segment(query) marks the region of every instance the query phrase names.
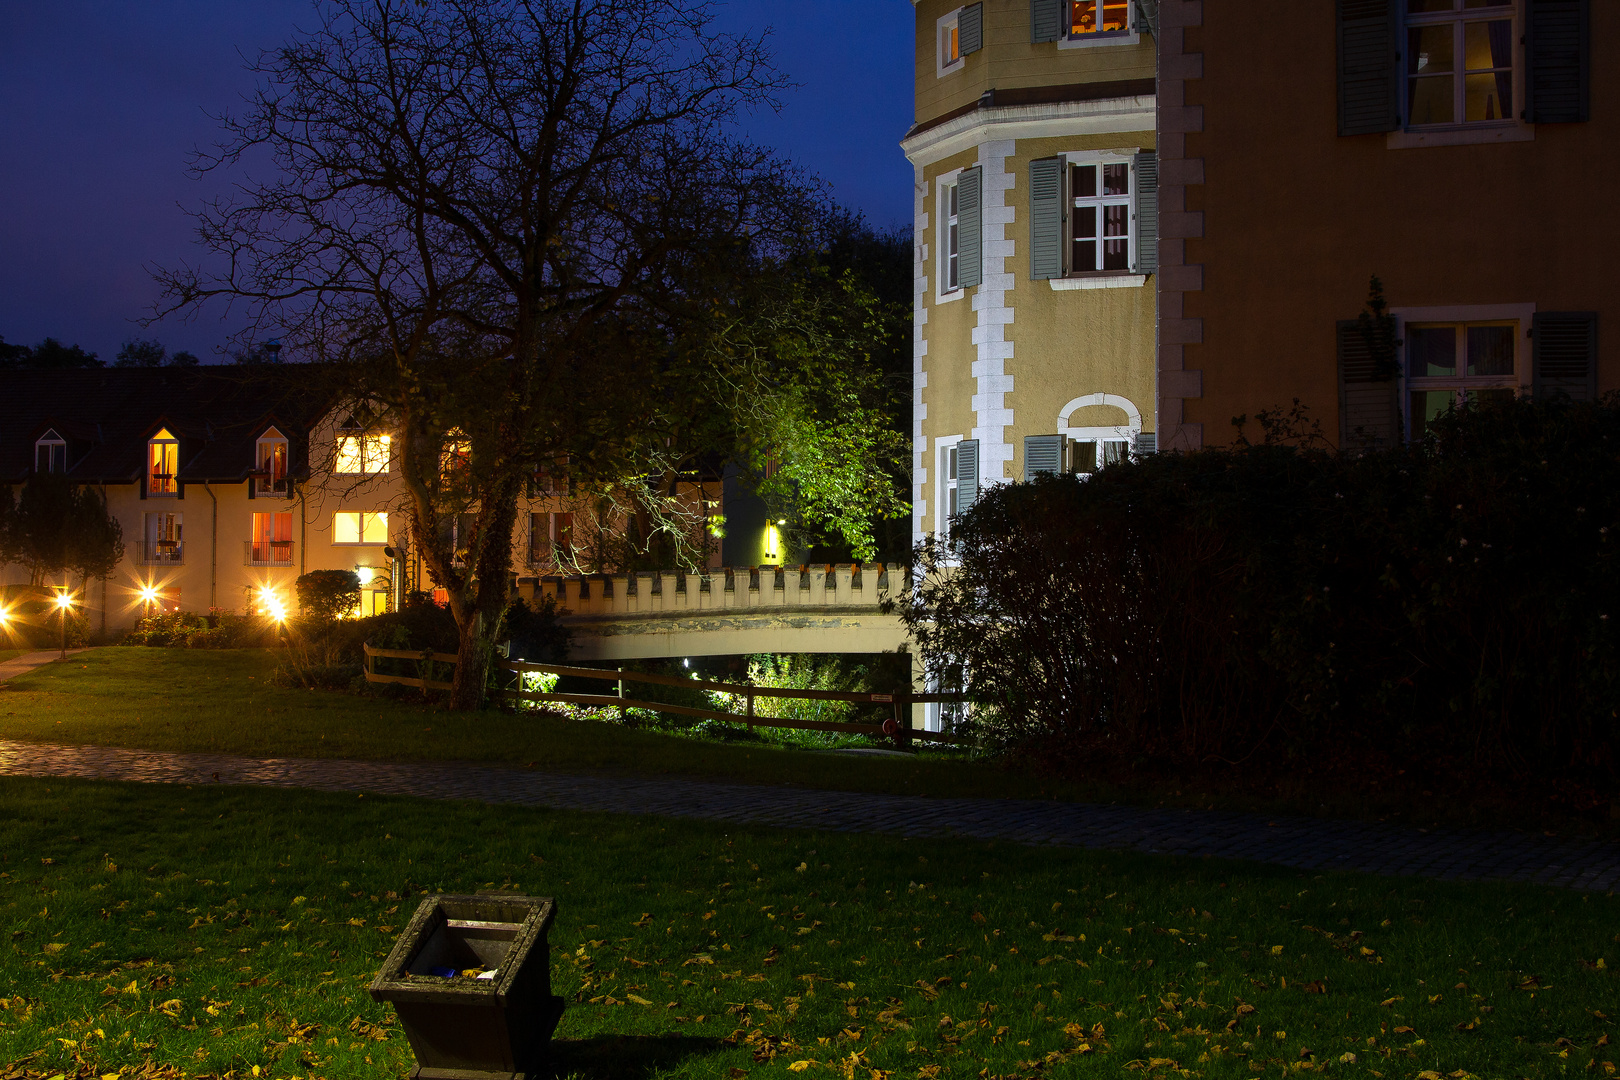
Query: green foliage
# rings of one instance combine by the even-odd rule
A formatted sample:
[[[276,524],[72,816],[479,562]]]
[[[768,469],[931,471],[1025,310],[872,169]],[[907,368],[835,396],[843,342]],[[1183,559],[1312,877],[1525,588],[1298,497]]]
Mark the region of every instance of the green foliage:
[[[176,367],[196,366],[199,362],[195,355],[186,351],[180,351],[170,354],[162,344],[155,340],[145,340],[136,338],[124,342],[112,366],[123,368],[131,367],[152,368],[165,366]]]
[[[27,566],[35,583],[70,570],[84,578],[104,577],[113,573],[125,553],[120,522],[108,512],[104,498],[96,488],[75,486],[63,474],[35,473],[29,476],[13,509],[6,513],[3,550],[7,559]]]
[[[1069,476],[988,488],[954,533],[951,548],[930,541],[919,553],[925,580],[905,614],[937,679],[965,671],[975,727],[994,740],[1036,746],[1055,760],[1247,760],[1249,770],[1358,757],[1474,773],[1520,769],[1613,789],[1620,752],[1620,666],[1615,629],[1620,602],[1620,403],[1576,405],[1518,401],[1458,412],[1437,422],[1427,443],[1353,456],[1274,443],[1151,458],[1103,470],[1087,482]]]
[[[315,570],[302,575],[295,581],[295,590],[302,615],[319,627],[331,623],[355,610],[360,602],[361,584],[357,573],[349,570]]]
[[[188,612],[159,612],[142,618],[123,640],[122,644],[175,648],[216,649],[255,647],[263,644],[269,630],[267,620],[217,611],[207,616]]]
[[[412,1054],[393,1012],[364,990],[410,915],[427,895],[498,889],[559,898],[562,913],[549,935],[552,987],[569,1002],[556,1044],[558,1080],[837,1077],[1198,1076],[1218,1080],[1271,1075],[1515,1077],[1606,1073],[1614,968],[1615,897],[1512,884],[1455,884],[980,842],[837,834],[334,793],[0,778],[0,923],[8,932],[0,960],[0,1057],[28,1080],[109,1075],[310,1076],[358,1080],[409,1074]]]

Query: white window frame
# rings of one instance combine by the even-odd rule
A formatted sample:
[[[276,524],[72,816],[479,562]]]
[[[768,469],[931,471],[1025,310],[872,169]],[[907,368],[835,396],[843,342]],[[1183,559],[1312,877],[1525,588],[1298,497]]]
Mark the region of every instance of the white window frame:
[[[1507,130],[1526,126],[1519,119],[1524,110],[1526,69],[1522,40],[1525,30],[1520,2],[1508,0],[1487,8],[1462,8],[1463,0],[1455,0],[1451,12],[1410,13],[1410,0],[1403,0],[1403,22],[1400,42],[1401,64],[1400,110],[1405,131],[1413,134]],[[1507,105],[1504,115],[1492,120],[1466,120],[1466,58],[1464,54],[1464,28],[1467,23],[1499,21],[1505,16],[1512,21],[1510,36],[1512,55],[1511,72],[1513,101]],[[1452,82],[1454,117],[1453,121],[1431,124],[1413,124],[1410,112],[1412,74],[1408,57],[1410,31],[1421,27],[1449,25],[1453,28],[1454,69],[1450,76]]]
[[[144,481],[146,498],[177,498],[179,494],[178,467],[178,440],[165,428],[148,440]],[[157,469],[159,462],[153,458],[158,452],[165,458],[172,456],[172,473],[165,474],[167,479],[160,484]],[[155,490],[155,486],[166,486],[168,490]]]
[[[950,262],[953,255],[950,241],[953,227],[957,229],[957,248],[955,253],[960,281],[960,230],[959,215],[950,214],[950,200],[957,191],[962,169],[956,169],[935,178],[935,204],[937,223],[937,232],[935,250],[937,254],[935,303],[945,303],[961,299],[968,293],[961,284],[950,284]]]
[[[1392,308],[1389,312],[1396,321],[1399,375],[1398,382],[1403,429],[1409,441],[1413,435],[1412,398],[1413,392],[1456,389],[1459,402],[1470,389],[1513,389],[1520,395],[1531,394],[1532,384],[1530,334],[1537,305],[1531,304],[1465,305],[1417,308],[1410,307]],[[1407,331],[1409,327],[1429,325],[1456,325],[1502,324],[1516,323],[1514,373],[1502,376],[1410,376]],[[1465,351],[1459,352],[1459,367],[1466,363]],[[1459,343],[1466,350],[1465,340]]]
[[[269,478],[253,477],[255,497],[292,498],[290,478],[290,441],[276,429],[271,428],[255,442],[255,469],[272,472]],[[283,460],[288,472],[282,476],[279,491],[273,474],[274,450],[278,444],[282,448]]]
[[[1066,49],[1105,46],[1132,45],[1141,42],[1140,29],[1136,24],[1136,2],[1129,0],[1126,5],[1126,31],[1087,32],[1077,34],[1073,32],[1073,0],[1064,0],[1065,13],[1063,22],[1064,32],[1057,44],[1060,49]]]
[[[67,442],[53,429],[49,429],[35,442],[35,453],[34,472],[39,473],[65,473],[67,469]],[[39,467],[40,449],[48,449],[47,466],[43,471]],[[60,469],[56,466],[60,461]]]
[[[943,78],[960,72],[965,65],[965,55],[960,52],[959,20],[963,9],[959,7],[953,11],[937,20],[935,36],[936,68],[936,78]],[[954,37],[957,47],[957,56],[953,59],[947,59],[948,44]]]
[[[340,511],[334,513],[331,529],[331,545],[337,547],[381,547],[389,544],[388,531],[388,510],[374,510],[372,511]],[[338,518],[356,516],[356,540],[338,540]],[[366,540],[366,532],[367,518],[380,518],[383,531],[383,538],[374,540]]]
[[[1141,433],[1143,424],[1141,412],[1128,397],[1104,393],[1096,393],[1076,398],[1067,403],[1059,413],[1056,431],[1074,443],[1098,443],[1096,468],[1100,470],[1105,464],[1106,444],[1117,444],[1121,446],[1118,456],[1118,461],[1128,461],[1133,454],[1136,437]],[[1126,414],[1126,423],[1122,425],[1084,426],[1071,425],[1068,420],[1078,410],[1093,406],[1105,406],[1119,409]],[[1078,451],[1072,446],[1067,446],[1068,468],[1081,476],[1089,476],[1095,473],[1079,473],[1074,466]]]
[[[1062,183],[1064,206],[1063,247],[1064,279],[1083,281],[1132,278],[1141,277],[1145,283],[1146,275],[1135,271],[1138,249],[1138,181],[1135,159],[1137,149],[1128,150],[1092,151],[1063,154]],[[1078,269],[1073,265],[1073,230],[1074,212],[1082,202],[1087,206],[1098,208],[1099,234],[1095,239],[1098,261],[1102,258],[1101,246],[1105,239],[1101,234],[1101,208],[1110,205],[1123,205],[1127,206],[1126,268],[1122,270]],[[1126,169],[1128,192],[1125,196],[1099,195],[1082,199],[1071,190],[1074,168],[1097,167],[1100,191],[1103,167],[1122,164]]]
[[[935,532],[941,541],[949,539],[952,496],[958,489],[958,480],[951,465],[955,458],[958,444],[964,440],[964,436],[950,436],[935,438],[938,497],[935,510]]]

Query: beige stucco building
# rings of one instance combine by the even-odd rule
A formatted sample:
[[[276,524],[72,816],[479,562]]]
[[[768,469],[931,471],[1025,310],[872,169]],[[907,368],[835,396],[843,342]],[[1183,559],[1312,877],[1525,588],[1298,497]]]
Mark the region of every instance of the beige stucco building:
[[[1158,3],[1135,0],[991,0],[964,6],[949,0],[916,0],[916,119],[902,146],[915,171],[914,534],[946,531],[951,513],[970,504],[982,486],[1051,471],[1084,471],[1155,446],[1155,280],[1158,252],[1154,18]]]

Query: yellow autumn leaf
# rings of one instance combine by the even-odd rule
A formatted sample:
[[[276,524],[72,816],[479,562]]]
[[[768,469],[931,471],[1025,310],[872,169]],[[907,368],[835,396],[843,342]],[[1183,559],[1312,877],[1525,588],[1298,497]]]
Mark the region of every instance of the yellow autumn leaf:
[[[648,1006],[653,1004],[651,1001],[635,994],[626,994],[626,999],[631,1002],[639,1005]]]
[[[1346,1052],[1339,1057],[1339,1062],[1347,1064],[1354,1064],[1358,1060],[1357,1055],[1353,1052]]]
[[[1273,955],[1280,955],[1284,950],[1284,946],[1278,945],[1270,947]]]
[[[809,1060],[799,1060],[791,1063],[787,1066],[790,1072],[803,1072],[809,1069],[815,1063]]]

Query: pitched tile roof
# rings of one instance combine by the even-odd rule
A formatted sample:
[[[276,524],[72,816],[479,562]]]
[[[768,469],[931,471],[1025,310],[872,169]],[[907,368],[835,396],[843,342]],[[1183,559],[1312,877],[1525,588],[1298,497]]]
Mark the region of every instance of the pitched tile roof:
[[[21,483],[33,468],[35,440],[52,428],[68,442],[68,476],[82,483],[136,483],[143,473],[148,438],[164,427],[179,439],[180,482],[242,482],[255,467],[255,441],[271,425],[288,437],[293,475],[307,475],[307,431],[327,406],[317,378],[301,364],[271,367],[202,366],[189,368],[103,368],[56,370],[16,370],[0,373],[0,483]]]

